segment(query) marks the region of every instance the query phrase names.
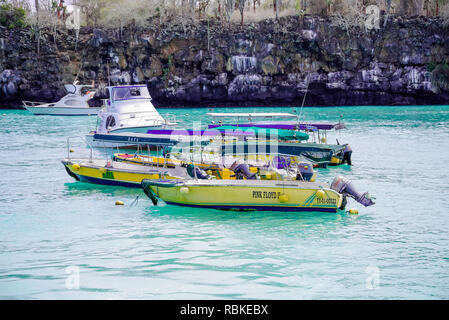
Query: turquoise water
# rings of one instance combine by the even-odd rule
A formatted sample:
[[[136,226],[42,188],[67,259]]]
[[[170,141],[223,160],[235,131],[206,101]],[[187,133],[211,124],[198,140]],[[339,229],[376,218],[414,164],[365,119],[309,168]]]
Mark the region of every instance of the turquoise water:
[[[345,166],[319,170],[319,179],[330,182],[335,175],[342,174],[351,179],[359,191],[369,191],[376,199],[376,206],[364,208],[352,201],[347,208],[359,208],[359,215],[310,213],[242,213],[159,205],[155,208],[141,191],[74,182],[66,173],[60,161],[66,154],[66,140],[68,136],[83,135],[94,128],[96,119],[92,117],[56,117],[34,116],[25,111],[0,111],[0,299],[254,299],[449,299],[449,169],[449,107],[440,106],[424,107],[377,107],[305,108],[306,120],[335,121],[342,117],[349,128],[328,138],[350,143],[354,151],[352,167]],[[206,109],[162,109],[162,115],[175,113],[184,124],[191,125],[191,120],[205,119]],[[80,140],[73,140],[76,153],[87,154],[87,150]],[[229,109],[221,108],[214,111],[255,111],[251,108]],[[115,200],[123,200],[126,206],[115,206]],[[291,112],[291,108],[280,108],[275,110]],[[105,151],[95,151],[98,156]]]

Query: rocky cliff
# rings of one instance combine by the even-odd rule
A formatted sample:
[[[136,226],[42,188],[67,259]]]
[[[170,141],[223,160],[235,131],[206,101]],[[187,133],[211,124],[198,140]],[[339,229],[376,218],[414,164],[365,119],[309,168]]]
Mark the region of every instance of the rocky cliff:
[[[449,92],[431,81],[432,69],[449,61],[449,31],[438,18],[417,17],[408,19],[393,16],[385,29],[379,30],[347,32],[333,25],[328,17],[284,17],[277,23],[272,19],[241,26],[224,27],[216,22],[187,23],[171,22],[161,25],[150,22],[145,28],[129,26],[123,29],[102,29],[82,28],[76,49],[74,34],[66,31],[44,34],[41,39],[41,49],[38,57],[32,29],[0,29],[0,106],[17,106],[21,100],[54,101],[64,94],[62,84],[72,82],[77,77],[81,83],[101,82],[114,84],[133,83],[147,83],[156,106],[256,106],[301,105],[307,86],[308,90],[305,104],[322,106],[345,105],[449,104]]]

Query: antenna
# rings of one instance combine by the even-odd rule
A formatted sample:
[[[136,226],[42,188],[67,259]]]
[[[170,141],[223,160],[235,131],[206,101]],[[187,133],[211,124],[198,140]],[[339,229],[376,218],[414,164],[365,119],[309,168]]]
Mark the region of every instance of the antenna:
[[[107,61],[107,66],[108,80],[108,86],[112,86],[110,84],[110,72],[109,65],[109,61]]]
[[[303,99],[299,115],[298,116],[298,122],[302,115],[303,111],[303,109],[305,102],[308,91],[308,89],[310,81],[308,79],[306,89]]]

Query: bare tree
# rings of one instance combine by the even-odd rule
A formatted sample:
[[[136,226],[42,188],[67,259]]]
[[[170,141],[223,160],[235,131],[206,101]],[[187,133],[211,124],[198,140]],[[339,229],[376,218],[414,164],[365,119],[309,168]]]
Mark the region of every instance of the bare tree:
[[[198,18],[201,19],[203,14],[205,14],[206,10],[210,2],[209,0],[199,0],[198,5]]]
[[[36,18],[36,31],[35,29],[37,40],[37,55],[40,56],[40,36],[39,19],[39,1],[37,0],[33,1],[35,2]]]
[[[384,26],[383,27],[385,28],[387,24],[389,17],[391,9],[392,0],[385,0],[386,12],[384,23]]]
[[[195,0],[188,0],[188,7],[187,12],[189,17],[192,18],[194,17],[195,5]]]
[[[236,0],[238,1],[237,5],[238,3],[238,8],[240,12],[241,18],[241,24],[243,27],[244,21],[244,12],[245,4],[245,0]]]
[[[308,2],[308,5],[310,9],[310,13],[312,14],[321,15],[325,15],[327,12],[327,0],[314,0]]]
[[[274,7],[276,18],[277,21],[279,18],[279,8],[281,4],[280,5],[280,0],[274,0]]]
[[[228,23],[230,24],[231,19],[233,11],[234,11],[235,5],[235,0],[224,0],[224,4],[225,8],[226,16]]]
[[[424,0],[400,0],[399,3],[398,9],[398,13],[401,15],[408,16],[413,16],[421,14],[421,12],[423,8]]]
[[[425,0],[424,3],[424,7],[426,10],[426,15],[429,16],[433,14],[436,16],[438,16],[440,15],[440,11],[443,10],[444,12],[445,7],[449,2],[448,0]]]

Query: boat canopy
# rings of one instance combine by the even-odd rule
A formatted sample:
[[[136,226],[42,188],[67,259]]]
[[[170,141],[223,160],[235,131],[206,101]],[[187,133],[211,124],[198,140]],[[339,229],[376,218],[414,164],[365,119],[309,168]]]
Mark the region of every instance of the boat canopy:
[[[199,130],[167,129],[150,129],[152,130],[147,130],[147,134],[160,135],[168,135],[189,136],[212,136],[223,135],[225,131],[219,130]],[[235,132],[229,132],[228,136],[237,136],[235,137],[244,136],[255,136],[255,132],[247,132],[237,131]]]
[[[285,113],[207,113],[208,116],[217,117],[231,117],[258,118],[273,118],[277,117],[284,118],[297,118],[297,114]]]
[[[268,139],[276,137],[277,139],[285,141],[298,140],[308,140],[309,136],[307,133],[298,131],[272,128],[248,127],[243,128],[239,127],[231,126],[219,126],[221,127],[214,128],[214,130],[230,132],[238,131],[249,132],[254,132],[259,139],[264,136]]]
[[[249,127],[270,128],[274,129],[297,130],[315,131],[320,130],[330,130],[332,129],[339,130],[347,127],[342,123],[340,122],[335,124],[325,123],[290,123],[256,123],[230,124],[226,124],[226,126],[243,127]],[[212,124],[208,125],[209,130],[210,129],[223,126],[222,124]]]

